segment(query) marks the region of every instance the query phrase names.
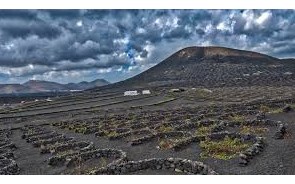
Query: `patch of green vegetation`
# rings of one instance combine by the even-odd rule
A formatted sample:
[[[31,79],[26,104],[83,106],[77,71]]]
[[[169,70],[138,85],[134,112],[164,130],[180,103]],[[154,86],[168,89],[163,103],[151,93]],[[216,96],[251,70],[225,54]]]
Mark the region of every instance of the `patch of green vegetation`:
[[[160,149],[169,149],[171,148],[178,143],[185,139],[186,138],[180,137],[176,138],[163,138],[159,139],[158,144]]]
[[[161,125],[158,129],[158,132],[164,132],[162,133],[166,132],[170,132],[174,130],[174,128],[170,126]]]
[[[210,157],[223,160],[227,160],[235,157],[241,152],[247,149],[250,145],[242,142],[238,139],[232,139],[227,136],[223,140],[219,141],[214,141],[207,139],[203,141],[200,142],[200,146],[202,149],[201,157],[204,158]]]
[[[261,105],[259,109],[261,112],[274,114],[278,113],[282,113],[283,111],[283,109],[281,108],[272,108],[268,106],[264,105]]]
[[[101,164],[100,162],[100,167],[106,167],[108,163],[106,159],[103,157],[100,158]]]
[[[74,130],[76,128],[74,124],[70,124],[65,127],[69,130]]]
[[[171,139],[164,139],[160,140],[158,144],[160,149],[169,149],[173,147],[174,143]]]
[[[234,114],[236,115],[229,116],[229,120],[231,121],[240,122],[244,122],[246,119],[246,117],[242,115]]]
[[[71,154],[75,152],[75,150],[64,150],[66,151],[57,152],[57,156],[62,156],[60,157]]]
[[[272,114],[282,113],[283,111],[283,109],[281,108],[275,108],[277,109],[272,109],[272,110],[268,112]]]
[[[261,105],[259,109],[260,111],[266,113],[271,111],[271,108],[265,105]]]
[[[109,131],[111,132],[107,132],[106,135],[108,137],[114,137],[118,135],[120,135],[115,131]]]
[[[254,127],[246,126],[242,126],[240,129],[240,133],[243,134],[252,134],[260,136],[264,135],[265,133],[269,131],[269,129],[268,128],[260,127]]]
[[[197,129],[195,133],[197,136],[206,136],[211,133],[213,128],[214,128],[214,125],[209,125],[211,126],[202,126]]]
[[[138,118],[136,114],[129,114],[128,117],[128,121],[132,121],[137,119]],[[135,105],[134,107],[136,107]],[[116,119],[115,118],[115,120],[116,120]]]
[[[78,133],[83,133],[84,135],[85,131],[86,133],[87,127],[77,127],[76,129],[75,127],[75,132]]]

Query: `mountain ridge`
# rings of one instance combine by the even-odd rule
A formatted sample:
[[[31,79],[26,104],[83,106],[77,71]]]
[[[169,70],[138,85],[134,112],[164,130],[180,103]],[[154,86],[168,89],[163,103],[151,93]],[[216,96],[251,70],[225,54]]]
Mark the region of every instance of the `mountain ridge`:
[[[87,81],[83,81],[78,83],[71,83],[63,84],[55,82],[42,80],[30,80],[25,82],[21,84],[0,84],[0,94],[29,93],[49,92],[70,91],[80,91],[96,87],[110,84],[109,82],[104,79],[96,79],[96,80],[88,82]]]

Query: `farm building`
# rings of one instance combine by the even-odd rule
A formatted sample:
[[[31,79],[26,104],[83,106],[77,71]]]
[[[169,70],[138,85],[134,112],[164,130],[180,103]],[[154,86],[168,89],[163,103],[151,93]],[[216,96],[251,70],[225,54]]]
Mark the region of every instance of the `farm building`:
[[[285,72],[284,75],[292,75],[292,72]]]
[[[143,90],[142,93],[144,95],[146,95],[151,94],[150,90]]]
[[[135,91],[126,91],[124,92],[124,96],[134,96],[138,95],[138,93],[135,89]]]
[[[47,97],[46,101],[49,102],[54,101],[52,99],[48,98]]]
[[[168,91],[173,92],[181,92],[186,91],[182,88],[174,88],[176,89],[171,89]]]

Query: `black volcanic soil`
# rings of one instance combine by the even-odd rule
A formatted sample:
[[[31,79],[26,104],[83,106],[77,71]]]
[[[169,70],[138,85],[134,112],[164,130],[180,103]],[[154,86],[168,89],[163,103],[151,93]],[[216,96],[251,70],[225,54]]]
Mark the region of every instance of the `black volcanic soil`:
[[[15,143],[18,148],[14,153],[16,157],[16,161],[21,169],[20,174],[65,174],[70,172],[71,170],[64,167],[50,167],[46,161],[50,158],[50,155],[44,154],[40,154],[40,149],[34,147],[21,138],[21,131],[17,128],[20,128],[27,124],[47,124],[62,121],[66,119],[73,123],[79,120],[95,122],[99,123],[98,117],[102,118],[106,117],[108,122],[115,125],[119,121],[111,117],[115,115],[128,118],[130,114],[137,114],[138,118],[134,119],[137,124],[148,122],[149,118],[143,116],[150,115],[157,118],[158,113],[162,117],[161,112],[167,112],[169,117],[179,117],[183,120],[187,118],[178,115],[172,112],[181,112],[187,108],[190,115],[194,111],[190,110],[196,108],[195,115],[191,117],[198,116],[203,109],[207,109],[209,104],[215,102],[211,100],[197,98],[195,102],[190,98],[186,98],[188,94],[184,92],[171,95],[167,95],[159,94],[142,100],[127,102],[122,102],[122,104],[108,105],[92,111],[87,111],[83,110],[84,106],[79,110],[64,113],[60,112],[43,114],[32,116],[21,117],[17,124],[13,117],[19,115],[3,114],[11,118],[2,118],[1,128],[16,128],[13,132],[11,140]],[[151,158],[161,158],[176,157],[194,160],[201,161],[220,174],[294,174],[294,141],[293,137],[295,132],[294,122],[295,112],[282,113],[268,114],[266,118],[272,120],[284,122],[287,126],[287,136],[283,139],[277,140],[273,138],[276,128],[274,127],[268,127],[269,131],[266,136],[266,141],[267,145],[263,152],[252,159],[248,166],[242,167],[238,165],[238,159],[222,160],[211,158],[204,159],[200,157],[201,149],[197,143],[193,143],[189,145],[182,150],[178,151],[158,149],[158,139],[152,140],[137,146],[132,146],[127,141],[131,139],[126,138],[115,140],[110,140],[106,137],[96,137],[93,133],[89,134],[76,133],[73,131],[49,125],[45,125],[42,127],[53,130],[63,134],[68,137],[73,137],[78,141],[88,141],[93,142],[96,147],[102,149],[107,148],[120,149],[127,153],[127,158],[133,161]],[[162,170],[158,172],[154,170],[135,171],[129,174],[183,174],[178,172]],[[243,109],[243,103],[226,103],[226,98],[222,98],[222,102],[218,103],[224,107],[234,104]],[[173,96],[178,100],[156,105],[154,102],[169,98]],[[268,100],[262,100],[262,102],[250,102],[255,106],[260,106]],[[238,131],[240,128],[228,128],[227,131]],[[278,102],[282,108],[286,102],[282,103]],[[274,93],[273,99],[277,98],[276,93]],[[142,108],[132,108],[133,105]],[[252,118],[256,116],[250,115],[246,116]],[[245,99],[251,97],[250,93]],[[285,97],[283,93],[279,98]],[[122,122],[130,122],[130,120],[126,120]],[[223,112],[218,113],[222,116]],[[289,95],[286,91],[286,97]],[[135,99],[139,97],[130,97]],[[44,111],[35,111],[39,113]],[[139,135],[133,137],[142,137]],[[216,99],[215,103],[218,104]]]
[[[61,172],[61,170],[60,169],[56,169],[51,167],[45,162],[49,157],[48,155],[44,155],[40,154],[40,152],[38,148],[34,148],[32,145],[28,144],[25,140],[21,139],[22,132],[21,134],[20,130],[17,130],[13,132],[12,141],[16,144],[17,148],[17,149],[14,154],[15,154],[17,162],[20,168],[20,174],[25,175],[34,175],[55,174]]]

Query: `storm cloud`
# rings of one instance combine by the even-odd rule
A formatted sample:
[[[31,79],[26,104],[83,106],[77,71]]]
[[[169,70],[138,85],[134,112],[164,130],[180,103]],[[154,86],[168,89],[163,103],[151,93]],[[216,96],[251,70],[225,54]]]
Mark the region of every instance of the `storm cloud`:
[[[64,83],[69,82],[78,82],[82,80],[92,80],[98,78],[104,78],[113,82],[128,78],[143,71],[156,64],[171,54],[184,47],[196,45],[216,45],[256,51],[278,57],[295,57],[295,10],[290,10],[0,10],[0,83],[24,82],[29,79],[51,80]]]

